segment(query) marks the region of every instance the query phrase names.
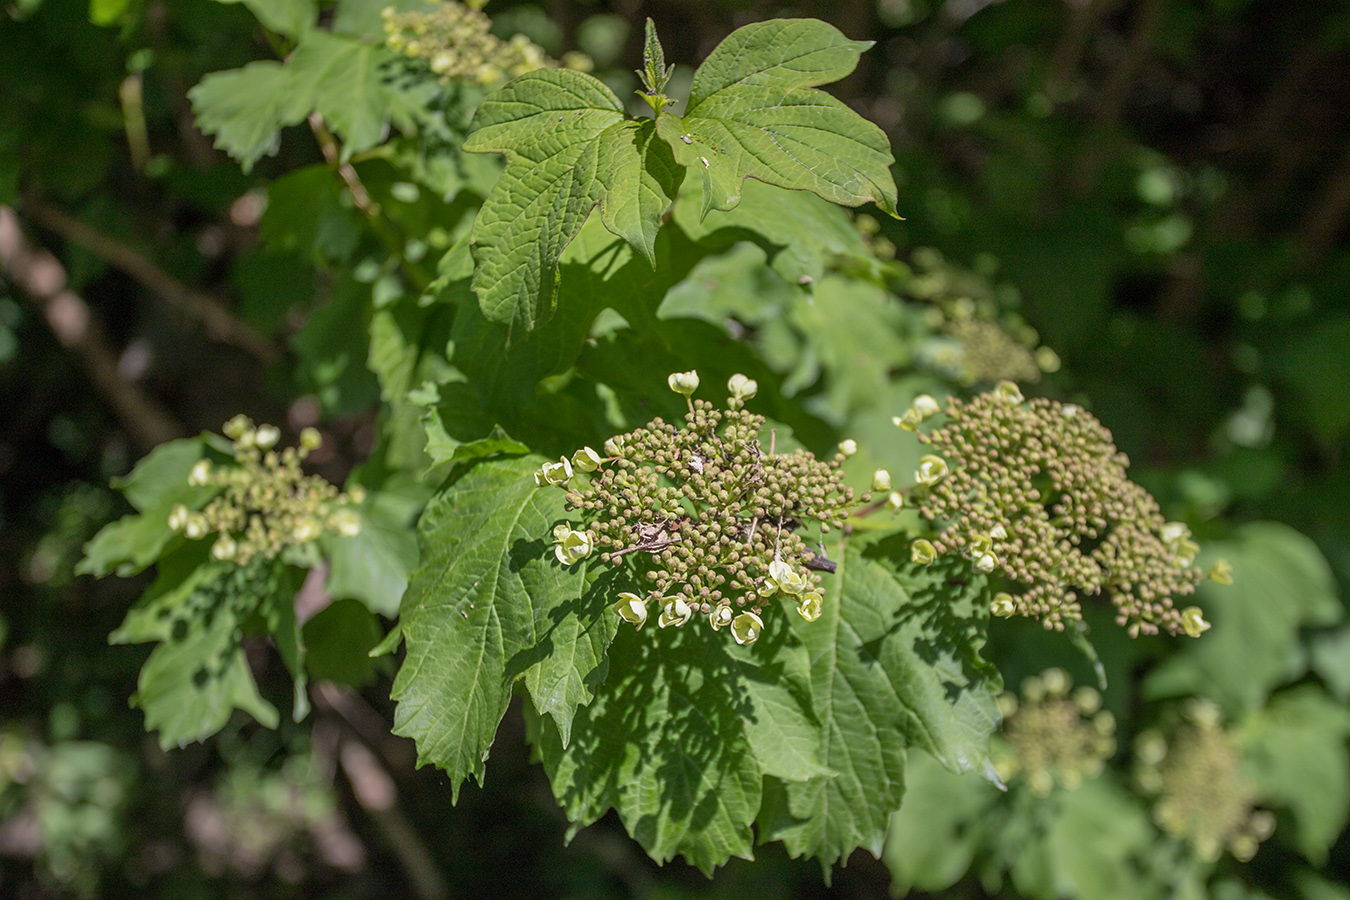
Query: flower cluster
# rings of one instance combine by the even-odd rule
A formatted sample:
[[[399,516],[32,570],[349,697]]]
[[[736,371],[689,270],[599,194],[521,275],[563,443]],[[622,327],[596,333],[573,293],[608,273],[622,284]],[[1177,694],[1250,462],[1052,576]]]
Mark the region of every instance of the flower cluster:
[[[258,556],[273,560],[287,547],[311,543],[326,531],[349,537],[359,534],[362,521],[353,506],[364,501],[364,490],[358,485],[345,494],[320,477],[302,473],[301,462],[322,443],[320,434],[313,428],[303,429],[298,448],[275,449],[281,434],[275,426],[257,425],[243,415],[232,418],[222,429],[231,440],[235,465],[214,466],[205,458],[194,465],[187,480],[194,487],[218,487],[222,491],[200,511],[192,511],[182,504],[174,507],[169,518],[170,527],[193,540],[216,536],[210,552],[215,558],[244,566]]]
[[[453,0],[446,0],[425,11],[399,12],[388,6],[382,12],[387,47],[408,58],[423,61],[441,80],[469,80],[485,85],[538,69],[558,66],[524,35],[517,34],[508,41],[503,41],[490,33],[491,20],[480,11],[482,3],[462,4]]]
[[[615,567],[631,563],[650,587],[644,594],[622,593],[614,607],[617,615],[639,628],[646,622],[651,603],[658,607],[660,627],[680,626],[701,615],[715,631],[727,627],[738,644],[751,644],[762,633],[768,601],[778,598],[789,603],[809,622],[822,612],[821,572],[833,572],[835,565],[807,543],[812,528],[822,533],[842,526],[853,504],[866,501],[844,485],[839,466],[853,448],[848,441],[831,462],[821,462],[804,449],[780,454],[763,448],[759,439],[766,420],[743,409],[758,387],[753,380],[738,375],[731,378],[726,411],[691,396],[699,385],[696,372],[672,374],[669,386],[686,397],[690,409],[681,428],[657,418],[644,427],[608,440],[603,456],[589,447],[535,472],[537,484],[568,489],[568,508],[591,519],[583,531],[561,524],[555,531],[555,555],[562,564],[573,564],[597,551],[602,562]],[[587,475],[586,483],[570,483],[578,473]]]
[[[1254,856],[1261,842],[1273,833],[1275,821],[1270,812],[1255,809],[1256,789],[1241,775],[1241,754],[1232,736],[1222,727],[1218,708],[1205,700],[1193,699],[1184,710],[1185,723],[1167,740],[1158,731],[1143,732],[1136,741],[1136,778],[1142,790],[1158,797],[1152,811],[1155,822],[1165,831],[1188,841],[1202,858],[1215,862],[1226,848],[1237,859],[1245,862]]]
[[[1088,686],[1071,691],[1072,681],[1064,670],[1053,668],[1023,681],[1021,698],[1007,692],[998,699],[1004,718],[1003,737],[1007,744],[995,756],[995,765],[1002,779],[1021,778],[1040,796],[1048,796],[1056,785],[1073,790],[1086,778],[1096,777],[1115,751],[1115,719],[1109,711],[1101,710],[1101,694]]]
[[[915,474],[914,503],[923,517],[940,525],[935,538],[914,543],[915,561],[928,561],[945,552],[962,552],[971,558],[976,569],[1006,578],[1010,590],[997,593],[991,610],[999,616],[1021,615],[1040,618],[1048,628],[1063,630],[1066,619],[1081,619],[1080,596],[1108,594],[1117,611],[1116,620],[1134,636],[1162,632],[1197,636],[1209,627],[1198,608],[1177,609],[1173,598],[1191,595],[1204,574],[1192,564],[1199,549],[1184,524],[1165,522],[1155,499],[1126,476],[1127,458],[1115,448],[1109,431],[1082,408],[1043,399],[1024,400],[1016,385],[1006,382],[970,401],[949,400],[946,425],[918,437],[933,449]],[[1227,568],[1211,573],[1218,581],[1227,579]]]

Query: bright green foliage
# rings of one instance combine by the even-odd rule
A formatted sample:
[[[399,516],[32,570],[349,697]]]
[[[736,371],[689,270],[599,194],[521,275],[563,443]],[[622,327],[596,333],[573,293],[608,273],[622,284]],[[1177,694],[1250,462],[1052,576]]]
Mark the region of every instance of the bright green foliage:
[[[689,113],[684,119],[662,112],[669,100],[661,91],[670,75],[654,31],[649,24],[643,75],[656,120],[628,120],[619,101],[598,79],[565,69],[525,73],[480,105],[464,150],[508,154],[508,167],[484,204],[472,231],[476,268],[473,285],[488,320],[528,332],[553,315],[559,276],[557,260],[597,203],[606,228],[626,240],[655,267],[655,236],[688,168],[702,172],[703,212],[732,209],[739,202],[742,182],[751,177],[785,188],[811,191],[832,202],[855,206],[872,200],[893,214],[896,191],[888,167],[893,160],[884,134],[840,102],[812,88],[849,74],[867,43],[847,41],[835,28],[814,20],[787,20],[740,28],[718,47],[695,75]]]
[[[558,277],[557,259],[598,202],[607,228],[627,240],[655,266],[654,236],[683,176],[665,145],[654,139],[653,123],[627,120],[621,103],[600,80],[569,70],[541,70],[521,76],[480,105],[464,150],[507,153],[507,167],[474,222],[473,245],[476,266],[473,284],[487,319],[528,332],[552,316]]]
[[[750,176],[784,188],[812,191],[827,200],[852,207],[871,201],[894,214],[896,195],[889,167],[893,161],[885,133],[837,100],[813,87],[837,80],[852,72],[868,42],[849,41],[835,28],[815,19],[770,21],[742,27],[717,46],[695,73],[685,116],[660,116],[657,125],[659,134],[671,145],[680,164],[700,173],[704,191],[703,212],[732,209],[741,199],[741,183]]]
[[[416,739],[420,760],[447,769],[455,797],[466,776],[482,780],[485,759],[517,679],[523,675],[537,708],[553,717],[567,737],[576,707],[590,701],[594,672],[604,664],[604,652],[614,625],[585,593],[586,567],[561,568],[546,550],[546,536],[562,517],[562,493],[537,491],[530,474],[540,463],[536,457],[481,462],[430,502],[418,525],[423,558],[404,597],[401,624],[408,654],[393,687],[396,732]]]
[[[290,38],[297,38],[313,26],[317,13],[317,5],[315,0],[216,0],[225,3],[242,2],[259,20],[262,25],[272,31]]]

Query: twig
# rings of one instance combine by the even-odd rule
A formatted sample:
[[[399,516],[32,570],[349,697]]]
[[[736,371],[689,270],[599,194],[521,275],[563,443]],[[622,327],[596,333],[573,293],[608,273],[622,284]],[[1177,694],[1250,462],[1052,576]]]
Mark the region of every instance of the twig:
[[[172,306],[203,324],[211,336],[237,347],[264,362],[272,362],[280,358],[280,350],[269,339],[238,318],[216,298],[192,288],[161,269],[138,251],[58,209],[31,201],[25,203],[24,210],[37,224],[84,248],[125,273],[161,297]]]
[[[0,272],[33,301],[42,313],[61,345],[78,357],[92,383],[113,408],[124,426],[138,444],[148,448],[182,435],[185,431],[164,408],[132,382],[122,376],[109,342],[85,301],[68,288],[65,270],[53,255],[31,244],[23,234],[17,214],[8,206],[0,206]]]

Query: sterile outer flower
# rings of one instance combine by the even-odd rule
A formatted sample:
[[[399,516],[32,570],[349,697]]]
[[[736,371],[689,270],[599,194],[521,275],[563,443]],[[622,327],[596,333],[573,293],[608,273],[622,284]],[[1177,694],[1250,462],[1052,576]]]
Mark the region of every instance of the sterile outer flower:
[[[776,558],[769,566],[767,581],[772,583],[779,591],[794,596],[800,594],[805,586],[805,582],[797,571],[790,565]]]
[[[709,615],[709,622],[714,631],[719,631],[731,623],[734,615],[733,611],[730,606],[720,605],[712,609]]]
[[[178,504],[172,508],[168,521],[168,526],[175,531],[181,531],[188,521],[189,511],[186,506],[182,504]]]
[[[624,447],[624,441],[622,436],[614,436],[606,441],[603,448],[607,456],[612,457],[616,457],[621,455]]]
[[[211,473],[211,465],[209,460],[203,459],[195,463],[190,471],[188,478],[188,482],[189,486],[198,487],[208,484]]]
[[[1233,584],[1233,566],[1225,559],[1219,559],[1214,564],[1208,574],[1209,578],[1219,584],[1227,586]]]
[[[647,612],[646,603],[642,598],[635,594],[627,592],[620,592],[618,601],[613,608],[620,617],[634,626],[635,630],[640,630],[647,620]]]
[[[355,511],[348,509],[339,509],[329,517],[329,528],[343,537],[355,537],[359,535],[361,530],[361,518]]]
[[[209,530],[209,525],[205,516],[199,513],[190,513],[185,521],[183,529],[185,536],[194,540],[205,537]]]
[[[887,508],[894,512],[899,510],[903,507],[904,503],[903,495],[898,492],[893,491],[888,496],[886,502]]]
[[[311,517],[305,517],[293,528],[292,535],[294,542],[302,544],[315,540],[320,534],[322,530],[319,522]]]
[[[1182,610],[1182,622],[1185,633],[1191,637],[1198,637],[1210,628],[1211,624],[1203,618],[1202,610],[1198,607],[1193,606]]]
[[[763,628],[763,623],[761,618],[753,612],[744,612],[735,618],[731,624],[732,635],[738,644],[749,645],[756,641],[762,632]]]
[[[899,416],[893,416],[892,421],[895,426],[903,430],[910,431],[916,431],[923,420],[921,413],[916,409],[911,407],[903,414]]]
[[[995,395],[1000,399],[1011,404],[1021,404],[1025,399],[1018,385],[1010,381],[1001,381],[996,386],[994,390]]]
[[[917,485],[928,486],[936,484],[949,473],[948,466],[943,459],[934,455],[926,455],[920,458],[920,465],[915,474],[914,479]]]
[[[229,534],[222,534],[213,545],[211,549],[211,553],[216,559],[224,561],[234,558],[237,548],[237,544]]]
[[[884,469],[877,469],[874,473],[871,486],[871,491],[883,492],[887,492],[891,490],[892,486],[890,475],[888,471]]]
[[[571,459],[571,465],[576,472],[589,473],[597,470],[602,460],[600,456],[590,446],[586,446],[576,452]]]
[[[992,552],[993,547],[993,542],[990,536],[977,534],[971,536],[968,547],[970,553],[973,558]]]
[[[991,552],[987,552],[978,556],[974,560],[974,568],[981,573],[988,573],[993,571],[999,564],[999,560],[997,556]]]
[[[990,610],[991,614],[997,617],[1004,618],[1010,617],[1016,613],[1016,605],[1011,595],[1005,592],[998,592],[994,596],[990,606]]]
[[[697,389],[699,385],[699,378],[696,371],[692,370],[684,373],[672,373],[668,378],[668,384],[671,390],[687,397],[691,396]]]
[[[535,482],[541,486],[545,484],[554,485],[564,485],[573,476],[572,463],[563,456],[557,463],[543,463]]]
[[[752,398],[756,395],[758,386],[756,381],[738,373],[731,376],[728,382],[728,389],[732,397],[739,400],[747,400]],[[697,380],[695,380],[695,388],[697,385]]]
[[[797,611],[807,622],[813,622],[819,618],[822,612],[823,597],[816,591],[807,591],[800,596]]]
[[[564,565],[572,565],[589,556],[593,548],[593,541],[588,531],[575,531],[569,530],[555,546],[555,557]]]
[[[937,552],[933,544],[929,541],[925,539],[918,539],[911,545],[911,560],[915,563],[921,565],[928,565],[937,559]]]
[[[693,616],[693,609],[683,598],[676,596],[667,602],[659,618],[659,627],[664,628],[671,626],[682,626]]]
[[[940,406],[937,400],[930,395],[926,394],[921,394],[916,397],[913,402],[911,408],[915,410],[925,419],[926,419],[940,412]]]
[[[838,448],[840,454],[847,458],[851,457],[858,452],[858,446],[855,440],[851,439],[845,439],[839,443]]]
[[[255,442],[258,447],[264,450],[270,449],[277,444],[281,435],[280,431],[277,427],[269,425],[262,425],[257,428],[255,434]]]

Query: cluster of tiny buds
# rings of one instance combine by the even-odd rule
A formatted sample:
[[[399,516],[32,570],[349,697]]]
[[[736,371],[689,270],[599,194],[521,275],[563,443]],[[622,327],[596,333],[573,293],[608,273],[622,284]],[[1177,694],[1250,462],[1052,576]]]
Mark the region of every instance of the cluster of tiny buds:
[[[1160,828],[1189,842],[1203,860],[1216,861],[1225,849],[1242,862],[1253,858],[1261,842],[1273,833],[1275,820],[1271,813],[1255,808],[1256,788],[1241,775],[1242,757],[1234,737],[1222,726],[1219,709],[1208,701],[1192,698],[1182,710],[1183,721],[1168,740],[1158,730],[1143,731],[1135,741],[1135,779],[1145,794],[1157,795],[1152,817]]]
[[[932,539],[916,539],[910,548],[914,563],[928,564],[949,551],[966,555],[978,571],[1002,580],[1009,589],[996,592],[990,611],[1000,617],[1022,615],[1041,619],[1047,628],[1063,630],[1066,620],[1081,618],[1080,596],[1109,595],[1119,622],[1133,636],[1163,632],[1197,637],[1210,627],[1199,607],[1176,608],[1174,598],[1192,594],[1205,575],[1193,564],[1199,548],[1185,524],[1165,521],[1154,498],[1126,476],[1127,458],[1117,450],[1107,429],[1079,407],[1043,399],[1026,400],[1017,385],[1007,381],[968,402],[952,399],[944,411],[930,395],[918,396],[909,410],[892,420],[899,429],[915,432],[937,412],[945,412],[947,423],[917,438],[936,451],[921,458],[910,493],[921,516],[939,527]],[[1218,583],[1231,584],[1232,567],[1220,559],[1207,575]]]
[[[361,519],[354,507],[364,502],[365,490],[359,485],[344,493],[317,475],[304,475],[300,463],[323,442],[318,430],[308,427],[301,432],[299,447],[276,450],[281,431],[272,425],[256,425],[242,414],[228,421],[222,430],[232,443],[233,465],[213,466],[209,460],[201,459],[190,469],[188,484],[197,488],[219,488],[219,493],[199,512],[179,503],[170,513],[168,526],[195,541],[214,535],[211,553],[216,559],[246,565],[255,558],[274,559],[287,547],[311,543],[326,531],[350,538],[360,534]]]
[[[490,33],[491,20],[480,11],[484,2],[472,2],[467,5],[451,0],[446,0],[425,11],[400,12],[390,5],[382,11],[386,46],[409,59],[421,60],[443,81],[468,80],[487,85],[537,69],[557,67],[558,63],[548,58],[542,49],[520,33],[505,41]],[[568,53],[563,62],[570,68],[589,71],[593,63],[583,53]]]
[[[1053,668],[1023,681],[1020,698],[1011,692],[999,696],[999,707],[1004,718],[1003,743],[995,750],[994,767],[1003,780],[1021,778],[1038,796],[1048,796],[1056,785],[1069,790],[1077,788],[1085,779],[1098,776],[1116,748],[1114,715],[1101,709],[1101,696],[1096,690],[1085,686],[1073,691],[1071,679],[1062,669]]]
[[[854,441],[844,441],[831,462],[822,462],[804,450],[776,454],[772,437],[767,453],[759,440],[766,421],[743,408],[759,389],[754,380],[738,374],[729,379],[725,411],[692,397],[700,385],[696,371],[671,374],[669,387],[686,398],[688,411],[682,428],[656,418],[645,427],[608,439],[601,453],[587,446],[534,472],[536,485],[567,490],[567,507],[589,517],[586,527],[559,524],[554,531],[554,555],[561,565],[573,565],[595,554],[608,566],[632,565],[635,576],[652,584],[646,593],[621,592],[612,609],[638,630],[646,623],[650,604],[659,608],[659,627],[679,627],[701,615],[715,632],[727,627],[736,643],[751,644],[763,633],[765,612],[774,598],[790,603],[807,622],[817,620],[823,611],[822,575],[836,569],[817,540],[817,550],[808,546],[808,532],[842,528],[851,508],[870,499],[870,493],[858,498],[843,482],[840,464],[858,450]],[[889,475],[879,471],[874,482],[889,490]]]

